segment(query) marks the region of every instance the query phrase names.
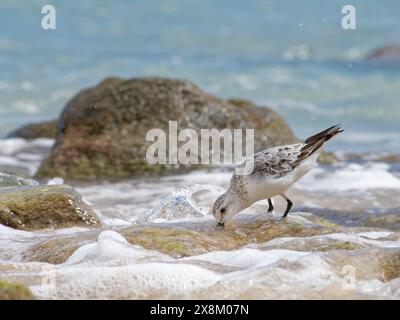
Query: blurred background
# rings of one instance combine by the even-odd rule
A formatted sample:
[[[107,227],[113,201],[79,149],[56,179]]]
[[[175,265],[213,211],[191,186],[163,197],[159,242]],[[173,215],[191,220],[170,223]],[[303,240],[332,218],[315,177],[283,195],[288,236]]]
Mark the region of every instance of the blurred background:
[[[259,104],[271,106],[283,115],[298,136],[304,138],[317,130],[338,122],[344,126],[347,132],[331,144],[331,150],[366,152],[398,152],[400,145],[400,60],[374,61],[365,58],[376,48],[400,43],[400,2],[395,0],[350,0],[342,1],[254,0],[250,1],[178,0],[117,1],[93,0],[70,1],[64,0],[43,1],[37,0],[22,1],[0,0],[0,137],[23,123],[56,118],[65,104],[76,92],[112,75],[127,78],[146,76],[174,77],[190,80],[209,92],[218,96],[247,98]],[[57,30],[46,30],[41,29],[41,7],[47,4],[54,5],[57,13]],[[357,14],[357,30],[345,30],[341,28],[342,5],[353,4]]]

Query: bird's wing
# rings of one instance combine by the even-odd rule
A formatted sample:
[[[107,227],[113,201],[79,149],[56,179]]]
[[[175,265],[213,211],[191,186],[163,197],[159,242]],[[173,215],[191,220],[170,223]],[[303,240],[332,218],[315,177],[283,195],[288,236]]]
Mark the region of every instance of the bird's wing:
[[[254,174],[261,173],[266,174],[274,178],[279,178],[294,170],[294,168],[298,166],[301,163],[303,154],[304,143],[299,143],[297,144],[287,145],[276,147],[270,148],[260,152],[254,155],[254,167],[253,172]]]
[[[284,176],[293,170],[308,158],[314,154],[318,154],[317,151],[320,152],[325,143],[343,131],[339,125],[335,125],[317,134],[306,139],[304,143],[300,143],[270,148],[255,154],[254,156],[254,168],[251,174],[257,174],[262,173],[268,175],[272,178],[279,178]]]

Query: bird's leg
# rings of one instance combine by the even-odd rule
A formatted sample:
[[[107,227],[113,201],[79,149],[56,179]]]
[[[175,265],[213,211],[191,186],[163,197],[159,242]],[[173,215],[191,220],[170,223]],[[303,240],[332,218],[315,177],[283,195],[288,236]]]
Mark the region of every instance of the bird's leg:
[[[282,218],[286,218],[289,212],[292,207],[293,203],[292,202],[285,194],[281,194],[281,195],[287,202],[287,207],[285,212]]]
[[[273,207],[273,206],[271,198],[268,198],[268,202],[269,206],[268,209],[268,213],[272,212],[274,208]]]

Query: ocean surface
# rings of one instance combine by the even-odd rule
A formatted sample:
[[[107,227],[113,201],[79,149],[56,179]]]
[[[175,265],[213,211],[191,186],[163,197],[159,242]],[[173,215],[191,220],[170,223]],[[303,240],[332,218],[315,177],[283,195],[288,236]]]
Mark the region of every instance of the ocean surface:
[[[357,30],[344,30],[341,26],[341,8],[350,1],[286,0],[275,1],[261,0],[248,1],[178,0],[139,1],[125,0],[116,1],[86,0],[77,2],[56,0],[52,2],[57,11],[57,30],[44,31],[41,27],[41,8],[48,2],[38,0],[22,1],[0,0],[0,137],[23,123],[56,118],[67,101],[81,89],[94,85],[104,78],[112,75],[126,78],[148,76],[183,78],[194,82],[209,92],[222,97],[243,97],[274,108],[286,119],[299,137],[303,138],[332,124],[341,123],[347,131],[330,145],[331,150],[374,152],[398,152],[400,145],[400,106],[400,62],[366,62],[365,57],[377,47],[399,43],[400,36],[400,1],[353,0],[350,4],[356,7]]]

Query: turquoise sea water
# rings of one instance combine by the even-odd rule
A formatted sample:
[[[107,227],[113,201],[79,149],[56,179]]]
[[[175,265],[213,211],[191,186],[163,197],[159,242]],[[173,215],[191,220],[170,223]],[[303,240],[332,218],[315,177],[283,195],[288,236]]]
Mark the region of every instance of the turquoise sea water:
[[[222,97],[243,97],[274,108],[285,117],[299,137],[304,137],[335,123],[341,123],[347,131],[330,146],[334,150],[379,152],[384,151],[398,152],[400,147],[400,62],[368,62],[363,59],[374,49],[381,46],[400,43],[400,2],[395,0],[359,0],[335,1],[331,0],[227,1],[200,0],[128,1],[83,0],[79,2],[55,0],[50,3],[57,9],[57,30],[46,31],[41,28],[41,8],[50,1],[22,1],[0,0],[0,137],[23,123],[56,117],[68,99],[81,89],[95,84],[105,77],[112,75],[124,77],[155,76],[183,78],[190,80],[212,93]],[[357,11],[357,30],[345,30],[341,28],[341,7],[346,4],[353,4]]]

